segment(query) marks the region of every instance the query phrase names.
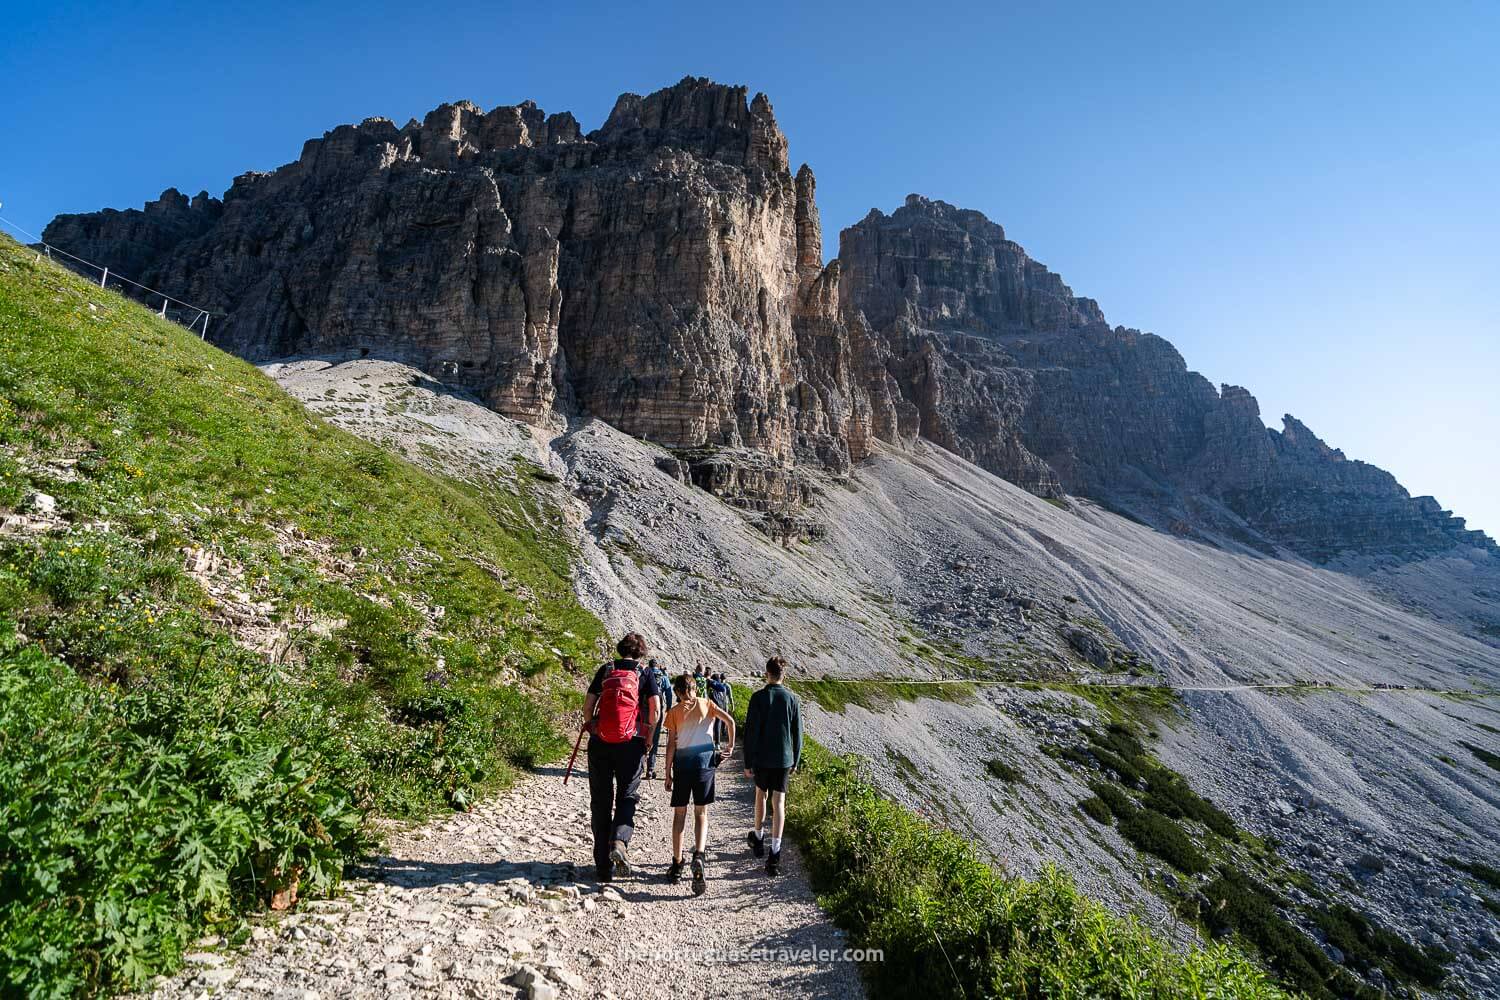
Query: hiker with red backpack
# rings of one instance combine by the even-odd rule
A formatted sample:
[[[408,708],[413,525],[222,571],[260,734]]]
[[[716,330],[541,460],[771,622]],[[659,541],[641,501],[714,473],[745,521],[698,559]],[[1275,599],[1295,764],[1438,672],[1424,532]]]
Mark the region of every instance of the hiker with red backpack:
[[[611,881],[613,876],[627,876],[632,872],[628,853],[647,749],[646,738],[661,716],[660,696],[655,684],[640,667],[648,647],[642,636],[630,632],[617,643],[618,659],[599,667],[588,689],[583,712],[589,739],[587,754],[596,875],[600,881]]]

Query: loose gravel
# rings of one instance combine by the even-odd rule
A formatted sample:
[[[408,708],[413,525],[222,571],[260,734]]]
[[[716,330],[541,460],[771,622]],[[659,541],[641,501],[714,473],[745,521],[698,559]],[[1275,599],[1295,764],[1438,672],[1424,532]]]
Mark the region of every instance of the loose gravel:
[[[671,812],[661,780],[645,783],[632,850],[635,875],[604,886],[592,879],[587,776],[580,767],[565,786],[561,767],[545,768],[508,793],[473,810],[394,836],[386,853],[355,874],[340,899],[306,902],[294,913],[259,923],[245,948],[227,950],[208,938],[180,975],[159,982],[152,995],[160,1000],[221,996],[313,1000],[368,998],[558,998],[762,997],[862,998],[858,964],[841,959],[847,945],[816,904],[794,845],[784,845],[782,875],[771,879],[745,846],[754,793],[740,771],[725,767],[719,774],[719,801],[710,808],[708,890],[695,899],[687,882],[668,884]]]

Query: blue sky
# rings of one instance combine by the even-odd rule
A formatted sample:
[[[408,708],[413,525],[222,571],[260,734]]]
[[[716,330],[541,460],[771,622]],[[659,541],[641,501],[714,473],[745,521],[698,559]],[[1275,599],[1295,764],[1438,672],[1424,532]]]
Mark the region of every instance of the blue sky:
[[[1478,526],[1500,534],[1500,59],[1500,5],[1492,3],[1155,3],[569,4],[312,4],[0,3],[0,71],[8,82],[0,113],[9,155],[0,159],[2,214],[36,232],[55,212],[138,205],[168,185],[221,194],[235,174],[294,160],[304,139],[373,114],[404,121],[446,100],[468,98],[485,107],[532,98],[548,111],[573,110],[587,130],[599,126],[620,91],[648,92],[691,73],[767,92],[790,139],[793,160],[814,166],[829,253],[839,230],[875,207],[890,211],[911,191],[981,210],[1117,322],[1165,335],[1208,378],[1251,388],[1271,425],[1291,411],[1346,454],[1390,468],[1414,494],[1430,493]]]

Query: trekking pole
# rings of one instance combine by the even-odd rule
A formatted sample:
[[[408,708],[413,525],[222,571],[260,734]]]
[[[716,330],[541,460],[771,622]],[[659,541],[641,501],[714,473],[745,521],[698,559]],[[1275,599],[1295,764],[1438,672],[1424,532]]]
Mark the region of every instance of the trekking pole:
[[[583,736],[587,728],[585,724],[580,730],[567,766],[563,784],[566,785],[571,775]]]

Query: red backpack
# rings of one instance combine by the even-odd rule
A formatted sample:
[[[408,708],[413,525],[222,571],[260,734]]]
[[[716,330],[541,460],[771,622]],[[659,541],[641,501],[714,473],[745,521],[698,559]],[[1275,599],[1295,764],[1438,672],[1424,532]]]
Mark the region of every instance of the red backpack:
[[[622,667],[621,663],[630,661],[614,661],[604,678],[598,702],[596,733],[601,740],[608,743],[624,743],[636,737],[638,727],[640,675],[636,666]]]

